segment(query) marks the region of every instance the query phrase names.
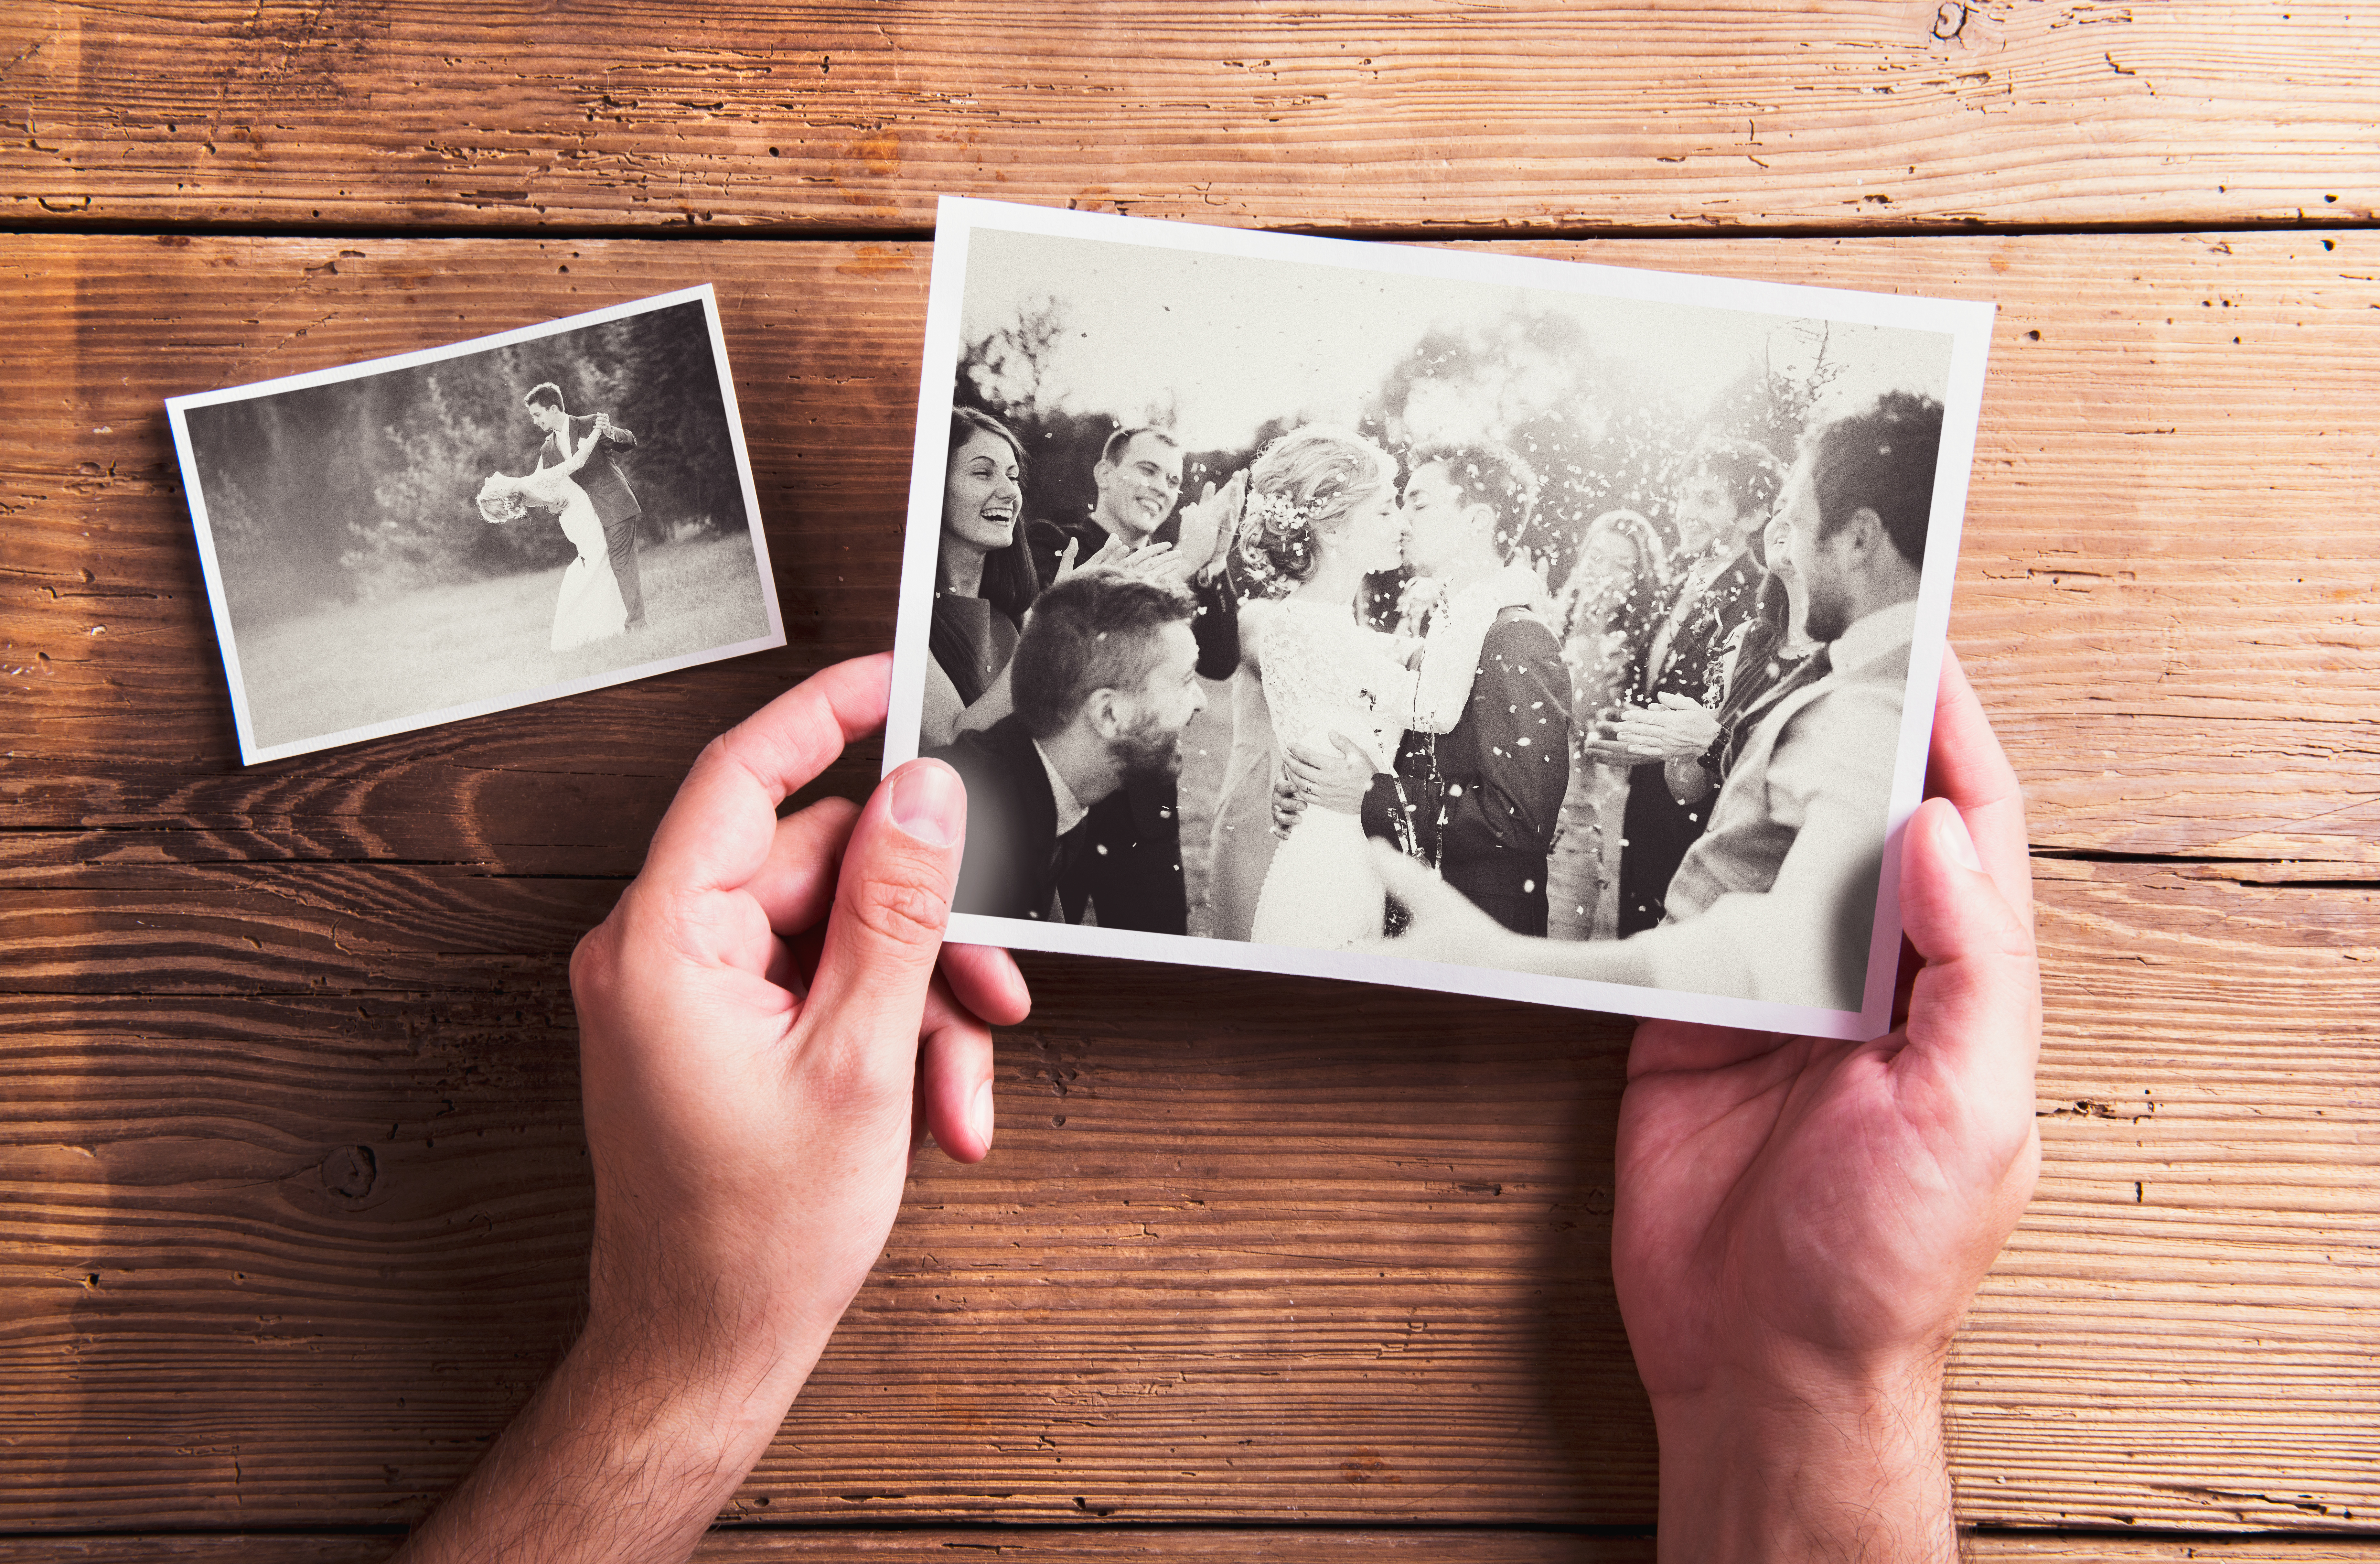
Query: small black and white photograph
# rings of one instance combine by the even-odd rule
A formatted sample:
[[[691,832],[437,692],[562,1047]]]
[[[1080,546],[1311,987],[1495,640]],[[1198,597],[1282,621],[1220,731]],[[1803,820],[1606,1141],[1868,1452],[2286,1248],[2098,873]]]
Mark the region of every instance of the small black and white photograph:
[[[950,936],[979,943],[1349,978],[1824,1036],[1882,1031],[1900,945],[1893,845],[1921,790],[1992,312],[1990,305],[1637,271],[1509,254],[1358,243],[945,199],[937,233],[886,768],[922,753],[953,764],[968,788],[967,840]]]
[[[279,380],[170,398],[167,405],[210,592],[244,763],[251,764],[577,693],[785,643],[712,291],[705,285],[500,335]]]

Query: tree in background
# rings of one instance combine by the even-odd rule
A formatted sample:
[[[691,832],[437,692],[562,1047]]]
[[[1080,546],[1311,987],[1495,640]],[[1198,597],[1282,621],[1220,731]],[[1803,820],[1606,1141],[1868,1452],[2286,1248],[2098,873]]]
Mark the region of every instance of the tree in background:
[[[1842,368],[1828,358],[1826,324],[1792,321],[1770,333],[1767,348],[1696,412],[1665,382],[1649,381],[1601,348],[1588,327],[1565,311],[1520,308],[1494,319],[1426,329],[1362,409],[1356,424],[1402,462],[1427,446],[1491,439],[1522,455],[1539,479],[1539,501],[1514,541],[1551,584],[1567,580],[1588,522],[1613,507],[1635,508],[1672,538],[1671,497],[1683,459],[1706,431],[1754,439],[1790,460],[1807,419]],[[1055,350],[1075,329],[1063,300],[1047,296],[1029,301],[1014,320],[964,341],[954,380],[954,397],[1001,417],[1020,432],[1026,451],[1026,514],[1036,519],[1082,515],[1094,499],[1091,470],[1109,434],[1126,423],[1163,422],[1176,393],[1171,383],[1153,385],[1142,407],[1084,412],[1058,405],[1050,373]],[[1185,494],[1225,479],[1297,422],[1296,409],[1282,409],[1237,448],[1185,451]],[[1402,571],[1374,579],[1368,598],[1376,612],[1395,602]]]

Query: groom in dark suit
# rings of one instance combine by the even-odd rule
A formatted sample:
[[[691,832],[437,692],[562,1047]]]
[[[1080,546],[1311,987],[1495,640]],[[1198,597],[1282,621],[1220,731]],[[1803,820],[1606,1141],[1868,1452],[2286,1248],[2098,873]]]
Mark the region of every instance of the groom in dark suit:
[[[604,529],[611,564],[627,612],[626,629],[640,629],[645,623],[636,543],[642,508],[613,457],[615,450],[634,449],[638,443],[632,433],[602,420],[601,447],[575,478],[586,492]],[[539,469],[558,465],[600,421],[592,415],[568,416],[557,385],[543,382],[527,392],[522,402],[531,419],[547,434],[536,464]]]
[[[929,752],[960,772],[968,799],[966,838],[953,910],[994,916],[1136,927],[1127,915],[1147,898],[1146,881],[1155,875],[1180,884],[1171,821],[1147,819],[1135,806],[1135,796],[1161,782],[1169,790],[1181,767],[1181,732],[1204,706],[1190,599],[1176,588],[1092,571],[1056,584],[1038,598],[1010,665],[1015,710],[986,729],[963,733],[953,744]]]

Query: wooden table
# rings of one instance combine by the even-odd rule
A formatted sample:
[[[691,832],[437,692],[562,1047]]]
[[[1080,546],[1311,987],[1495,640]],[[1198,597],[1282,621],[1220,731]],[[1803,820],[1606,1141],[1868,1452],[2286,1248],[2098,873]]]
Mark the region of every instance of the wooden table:
[[[2337,4],[2049,0],[1770,6],[1179,3],[498,7],[206,0],[128,8],[18,0],[5,14],[6,985],[9,1022],[6,1529],[12,1558],[370,1559],[461,1475],[554,1359],[580,1305],[588,1205],[565,955],[629,876],[678,775],[710,733],[824,662],[888,643],[934,194],[944,192],[2000,301],[1952,631],[2029,788],[2047,997],[2041,1193],[1976,1305],[1950,1370],[1961,1508],[1985,1558],[2325,1559],[2380,1556],[2380,54],[2371,16]],[[1001,1043],[999,1151],[978,1169],[923,1162],[879,1271],[704,1558],[1526,1561],[1650,1558],[1655,1452],[1607,1270],[1610,1140],[1627,1027],[1618,1020],[1306,982],[1035,958],[1036,1015]],[[473,336],[705,279],[718,285],[791,648],[437,731],[242,770],[160,398]],[[826,779],[855,793],[874,776],[864,753]]]

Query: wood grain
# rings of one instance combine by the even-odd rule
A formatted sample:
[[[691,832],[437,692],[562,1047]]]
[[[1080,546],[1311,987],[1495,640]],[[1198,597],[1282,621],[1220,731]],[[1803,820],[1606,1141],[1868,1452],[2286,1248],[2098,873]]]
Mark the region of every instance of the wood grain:
[[[1343,0],[1297,8],[1126,0],[820,7],[605,4],[534,16],[454,6],[199,3],[144,10],[28,0],[0,28],[7,124],[0,205],[11,225],[188,222],[374,227],[924,228],[940,192],[1238,224],[1480,233],[1563,229],[2368,220],[2380,198],[2380,114],[2371,95],[2380,48],[2352,6],[1905,0],[1852,6],[1511,4],[1483,8]]]
[[[1204,1019],[1210,984],[1182,970],[1039,959],[1035,1022],[1002,1041],[1000,1151],[980,1169],[921,1163],[888,1252],[735,1513],[771,1520],[1650,1523],[1652,1447],[1607,1276],[1610,1137],[1626,1031],[1618,1020],[1252,977],[1221,1024]],[[586,1211],[567,1000],[557,950],[477,992],[304,993],[310,953],[266,947],[241,974],[251,994],[18,994],[10,1007],[10,1512],[40,1527],[371,1523],[412,1518],[459,1474],[559,1351],[578,1304]],[[2380,1375],[2368,1350],[2380,1112],[2370,1093],[2370,1017],[2380,1010],[2374,891],[2244,886],[2143,865],[2045,863],[2040,886],[2049,1029],[2042,1071],[2043,1191],[1977,1303],[1952,1363],[1951,1436],[1968,1520],[2000,1524],[2355,1528],[2380,1506]],[[471,959],[470,935],[510,941],[500,923],[421,917],[420,943]]]
[[[514,238],[239,240],[176,234],[13,238],[5,254],[0,690],[13,723],[0,773],[0,937],[9,1068],[6,1498],[12,1529],[382,1526],[418,1517],[486,1445],[569,1336],[580,1298],[587,1198],[564,952],[609,903],[703,738],[824,661],[886,642],[929,249],[922,245]],[[1955,1352],[1950,1416],[1966,1520],[2007,1526],[2365,1532],[2380,1505],[2380,1375],[2371,1356],[2380,991],[2380,536],[2358,523],[2379,454],[2380,235],[2339,232],[1527,243],[1544,255],[2000,299],[1953,628],[2033,803],[2049,1023],[2040,1081],[2046,1183]],[[1160,1557],[1645,1557],[1642,1539],[1473,1531],[1520,1522],[1639,1528],[1652,1520],[1652,1444],[1606,1274],[1609,1153],[1623,1022],[1249,977],[1222,1015],[1197,972],[1038,959],[1036,1022],[1002,1041],[1000,1151],[983,1169],[921,1164],[888,1255],[734,1515],[834,1527],[713,1538],[705,1556],[880,1557],[895,1547],[1045,1559]],[[707,278],[718,284],[792,645],[779,654],[302,761],[239,770],[159,397],[457,338]],[[2367,1544],[1978,1537],[1980,1558],[2372,1557]],[[2087,32],[2212,25],[2205,8],[2099,22],[2064,9],[1973,8],[2053,55]],[[296,1560],[376,1557],[389,1540],[236,1536],[141,1546]],[[302,70],[346,71],[346,14],[328,14],[276,89],[310,116]],[[119,18],[82,71],[102,81],[184,22]],[[52,8],[33,55],[9,47],[9,86],[62,66]],[[896,192],[844,224],[915,224]],[[995,1519],[1082,1528],[1002,1534],[946,1524]],[[820,786],[864,788],[874,764],[855,756]],[[452,220],[431,180],[405,223]]]
[[[917,1528],[892,1533],[749,1528],[714,1531],[697,1547],[696,1564],[767,1559],[833,1564],[951,1558],[973,1564],[1158,1564],[1176,1560],[1329,1564],[1381,1558],[1443,1564],[1653,1564],[1655,1545],[1647,1538],[1462,1531],[1197,1529],[1178,1531],[1083,1528],[1069,1530]],[[2053,1564],[2354,1564],[2380,1557],[2380,1539],[2271,1538],[2177,1542],[2110,1536],[2010,1536],[1984,1533],[1963,1538],[1967,1559],[2049,1561]],[[153,1560],[186,1560],[192,1564],[382,1564],[395,1546],[394,1537],[249,1535],[222,1536],[141,1535],[136,1538],[10,1539],[9,1555],[20,1564],[147,1564]]]
[[[677,776],[706,738],[821,662],[889,644],[928,248],[866,244],[21,238],[18,239],[6,263],[10,426],[0,477],[7,526],[0,687],[36,743],[9,752],[0,788],[18,828],[127,831],[164,857],[407,858],[534,874],[628,874]],[[1998,298],[2001,306],[1951,628],[2027,785],[2036,844],[2060,849],[2187,855],[2277,865],[2264,877],[2372,878],[2380,852],[2380,531],[2347,522],[2369,512],[2367,474],[2380,458],[2380,404],[2344,389],[2380,382],[2380,232],[2329,234],[1529,244],[1532,253],[1850,286]],[[791,646],[776,654],[299,762],[237,769],[224,689],[159,398],[420,346],[708,278],[718,284]],[[832,783],[849,791],[871,772],[856,758]]]

